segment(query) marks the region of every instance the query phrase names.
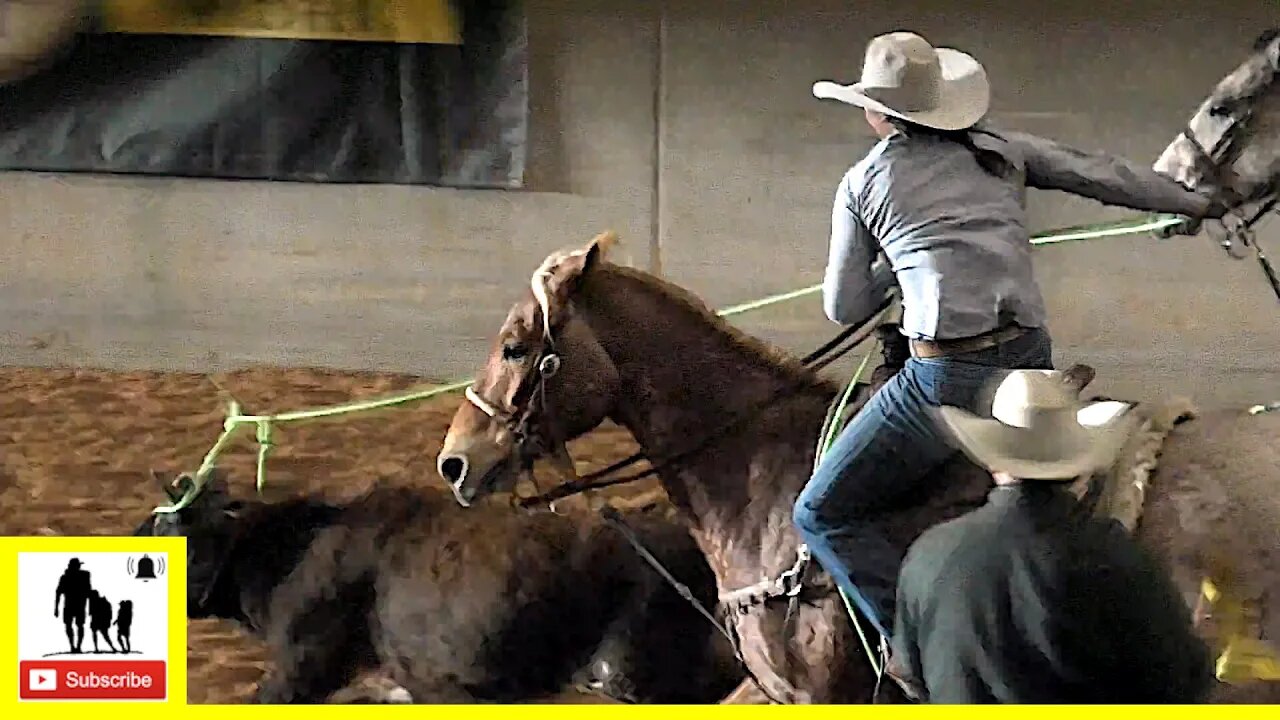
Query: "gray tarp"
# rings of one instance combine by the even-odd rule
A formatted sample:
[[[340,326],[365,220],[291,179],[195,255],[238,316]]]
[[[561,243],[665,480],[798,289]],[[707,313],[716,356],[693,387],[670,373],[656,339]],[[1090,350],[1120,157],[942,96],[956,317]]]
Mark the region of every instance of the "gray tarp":
[[[13,85],[0,87],[0,169],[132,173],[204,177],[516,188],[523,184],[527,128],[526,22],[520,0],[474,0],[463,3],[463,45],[448,45],[89,33],[78,35],[67,53],[45,71]]]

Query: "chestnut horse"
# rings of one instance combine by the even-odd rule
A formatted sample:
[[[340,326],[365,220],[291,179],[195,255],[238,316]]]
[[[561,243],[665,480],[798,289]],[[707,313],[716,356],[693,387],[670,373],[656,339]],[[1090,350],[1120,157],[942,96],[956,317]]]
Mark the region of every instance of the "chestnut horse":
[[[602,256],[615,237],[606,232],[575,252],[552,254],[535,273],[530,293],[511,308],[484,366],[452,420],[437,465],[461,505],[510,488],[523,468],[536,458],[563,454],[564,444],[612,418],[631,432],[655,467],[665,491],[686,517],[717,578],[745,662],[752,675],[726,701],[843,703],[868,701],[877,682],[837,592],[815,563],[807,564],[794,613],[785,595],[769,589],[796,564],[801,542],[791,523],[793,502],[813,470],[818,432],[839,387],[731,326],[689,292],[647,273],[607,262]],[[1228,553],[1255,586],[1276,595],[1277,574],[1266,554],[1280,546],[1280,495],[1274,492],[1280,460],[1280,420],[1230,411],[1181,425],[1167,440],[1179,446],[1179,465],[1165,470],[1170,492],[1158,481],[1141,497],[1112,504],[1148,509],[1139,536],[1183,571],[1178,576],[1191,604],[1208,567]],[[902,551],[923,529],[982,503],[991,479],[959,455],[934,474],[932,496],[886,519]],[[1141,490],[1155,450],[1146,443],[1147,464],[1119,465],[1117,488]],[[1259,701],[1258,689],[1227,690],[1218,699]],[[1156,422],[1156,450],[1173,417]],[[867,400],[871,388],[864,386],[851,401],[855,409]],[[1273,612],[1270,633],[1280,632]],[[1194,464],[1211,457],[1216,467]],[[877,373],[880,383],[894,370]]]

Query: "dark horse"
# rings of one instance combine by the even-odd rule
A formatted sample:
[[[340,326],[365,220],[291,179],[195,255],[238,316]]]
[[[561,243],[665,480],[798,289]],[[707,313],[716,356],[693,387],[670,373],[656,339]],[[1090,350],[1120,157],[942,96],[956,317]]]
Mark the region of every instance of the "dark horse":
[[[563,453],[563,444],[611,418],[629,430],[655,466],[665,491],[690,520],[695,537],[708,558],[751,674],[727,701],[864,702],[871,697],[876,680],[838,594],[815,564],[797,563],[800,541],[791,524],[793,502],[812,472],[819,430],[838,389],[796,361],[733,328],[691,293],[644,272],[609,263],[601,257],[616,237],[606,232],[575,252],[552,254],[533,275],[532,292],[513,306],[496,338],[486,363],[454,417],[438,460],[438,470],[463,505],[510,487],[526,462]],[[1147,509],[1139,535],[1179,570],[1180,584],[1194,603],[1200,580],[1224,559],[1235,561],[1265,594],[1275,595],[1277,574],[1266,554],[1280,544],[1280,504],[1270,485],[1280,458],[1278,421],[1232,411],[1182,424],[1167,440],[1168,470],[1147,491],[1145,481],[1153,464],[1113,471],[1123,494],[1137,488],[1137,500],[1124,496],[1117,506]],[[904,550],[923,529],[981,503],[991,478],[959,455],[936,473],[931,497],[884,518],[898,546]],[[886,365],[873,380],[883,383],[903,361],[902,337],[890,327],[884,332]],[[796,612],[774,583],[796,567],[805,567]],[[1213,452],[1229,459],[1202,474],[1195,463]],[[1149,423],[1166,428],[1144,452],[1156,453],[1173,417]],[[851,404],[856,409],[868,398],[872,387],[862,386]],[[1093,376],[1091,370],[1077,365],[1077,388]]]
[[[619,532],[596,521],[551,514],[513,514],[508,510],[460,512],[444,492],[377,488],[350,502],[334,505],[309,496],[272,503],[234,500],[226,492],[224,478],[215,476],[199,493],[188,507],[176,513],[153,513],[134,535],[186,536],[188,551],[188,617],[233,619],[267,642],[274,666],[258,687],[257,703],[319,703],[349,684],[363,670],[382,670],[420,703],[521,701],[547,697],[576,682],[622,702],[714,703],[742,678],[722,637],[633,552]],[[715,598],[714,579],[686,529],[652,513],[636,512],[629,520],[665,563],[671,563],[704,603]]]

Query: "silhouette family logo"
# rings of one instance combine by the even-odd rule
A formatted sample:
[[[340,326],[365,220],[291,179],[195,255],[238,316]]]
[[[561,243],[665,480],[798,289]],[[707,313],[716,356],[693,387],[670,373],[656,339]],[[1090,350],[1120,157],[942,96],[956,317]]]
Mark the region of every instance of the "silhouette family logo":
[[[165,700],[167,695],[168,625],[169,600],[167,583],[162,579],[167,563],[166,552],[146,555],[117,552],[19,552],[18,557],[18,619],[19,697],[23,700]]]

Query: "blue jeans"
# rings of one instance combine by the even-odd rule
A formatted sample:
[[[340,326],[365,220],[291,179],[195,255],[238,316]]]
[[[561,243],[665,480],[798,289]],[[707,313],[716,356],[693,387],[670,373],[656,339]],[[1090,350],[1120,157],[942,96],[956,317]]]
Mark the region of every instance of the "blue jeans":
[[[910,494],[929,491],[924,481],[955,452],[929,409],[941,405],[958,406],[989,417],[991,381],[1010,369],[1052,369],[1051,340],[1044,329],[1035,329],[993,348],[934,359],[908,359],[903,369],[880,388],[839,435],[800,494],[794,507],[793,520],[813,556],[886,639],[892,626],[897,575],[903,558],[876,524],[886,511],[899,507]]]

